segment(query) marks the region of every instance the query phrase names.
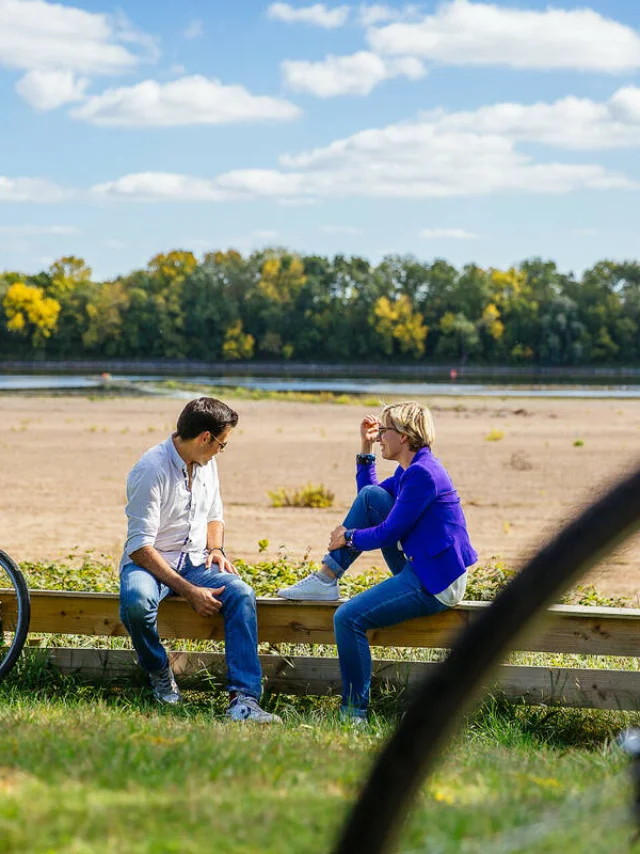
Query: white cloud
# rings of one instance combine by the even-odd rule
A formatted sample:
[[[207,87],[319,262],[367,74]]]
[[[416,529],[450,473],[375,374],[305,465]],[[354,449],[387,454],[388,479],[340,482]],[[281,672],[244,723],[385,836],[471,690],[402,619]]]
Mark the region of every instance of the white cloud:
[[[273,240],[277,239],[279,235],[277,231],[273,230],[258,230],[253,232],[253,236],[258,239],[263,240]]]
[[[108,90],[100,95],[89,98],[85,103],[70,112],[73,117],[96,125],[127,127],[158,127],[206,124],[224,124],[248,121],[277,120],[290,120],[300,115],[300,109],[288,101],[271,97],[253,95],[240,85],[224,85],[219,80],[206,78],[202,76],[192,76],[162,84],[151,79],[132,86]]]
[[[287,3],[277,2],[271,4],[267,10],[267,16],[272,19],[290,23],[304,23],[328,29],[333,29],[341,27],[346,23],[349,15],[349,7],[345,5],[335,7],[331,9],[320,3],[305,7],[294,7]]]
[[[113,181],[94,186],[92,191],[96,197],[142,201],[219,201],[244,200],[259,197],[274,197],[301,194],[303,176],[286,175],[275,170],[252,170],[248,169],[224,174],[215,179],[206,179],[172,173],[147,172],[130,174]]]
[[[370,5],[361,5],[358,14],[359,23],[366,28],[385,22],[399,20],[414,17],[418,14],[418,7],[414,5],[408,5],[400,9],[383,4],[374,4]]]
[[[45,179],[35,178],[11,178],[0,175],[0,202],[18,202],[51,203],[62,201],[69,196],[69,192],[56,184]]]
[[[640,118],[635,119],[636,89],[626,86],[603,103],[584,99],[565,99],[549,104],[497,104],[469,112],[434,111],[413,121],[364,130],[320,148],[282,156],[279,169],[243,169],[206,179],[161,173],[131,174],[97,188],[98,194],[113,198],[134,198],[150,200],[239,200],[270,197],[280,204],[311,204],[321,199],[354,197],[422,199],[512,193],[539,193],[562,194],[579,190],[640,189],[639,185],[621,173],[595,163],[567,162],[547,157],[541,159],[518,149],[520,142],[535,142],[562,148],[601,150],[617,146],[640,147]]]
[[[362,229],[356,227],[346,226],[325,225],[320,227],[320,231],[326,234],[355,236],[363,234]]]
[[[48,70],[36,69],[27,73],[16,85],[16,91],[36,110],[45,111],[55,109],[65,104],[83,100],[85,90],[89,82],[86,78],[78,78],[72,70]]]
[[[28,225],[20,226],[0,226],[0,235],[10,235],[16,237],[55,236],[76,236],[82,233],[79,229],[73,226],[57,225],[48,226]]]
[[[461,65],[502,65],[523,69],[570,69],[613,73],[634,70],[640,67],[640,35],[631,28],[589,9],[568,10],[549,8],[539,11],[503,7],[496,4],[454,0],[441,5],[433,15],[429,15],[416,23],[395,23],[369,31],[368,40],[374,51],[385,54],[416,56],[446,64]]]
[[[464,240],[472,240],[479,239],[479,235],[460,228],[427,228],[421,230],[418,236],[423,239],[441,239]]]
[[[182,36],[186,39],[190,40],[195,39],[201,37],[204,33],[204,26],[202,20],[192,20],[184,31]]]
[[[577,236],[592,237],[597,235],[597,230],[592,228],[582,228],[578,229],[574,229],[573,234]]]
[[[70,70],[83,74],[115,74],[129,71],[136,66],[142,57],[150,58],[155,55],[155,43],[148,37],[134,31],[124,17],[93,13],[74,7],[38,0],[0,0],[0,65],[18,69]],[[137,54],[131,51],[132,46],[142,47],[142,54]]]
[[[628,86],[616,91],[608,101],[598,102],[586,98],[566,97],[552,103],[541,102],[530,105],[503,103],[480,108],[474,111],[449,113],[440,110],[424,114],[424,121],[444,132],[471,132],[486,135],[494,134],[516,141],[535,142],[562,148],[581,150],[599,150],[640,145],[640,88]]]
[[[317,62],[285,60],[281,64],[285,85],[293,91],[309,93],[322,98],[326,98],[341,95],[367,95],[384,80],[402,75],[414,80],[425,76],[427,72],[421,61],[413,57],[386,60],[370,52],[363,51],[347,56],[328,56],[322,61]]]
[[[112,238],[108,238],[104,240],[104,245],[110,249],[118,251],[126,248],[126,243],[118,239]]]

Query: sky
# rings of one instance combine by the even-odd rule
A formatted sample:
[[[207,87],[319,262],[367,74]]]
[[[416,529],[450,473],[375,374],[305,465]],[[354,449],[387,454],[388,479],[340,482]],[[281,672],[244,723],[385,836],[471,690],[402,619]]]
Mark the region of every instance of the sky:
[[[503,268],[535,255],[555,260],[561,269],[578,273],[604,257],[621,260],[640,257],[640,2],[636,0],[430,0],[424,3],[262,2],[255,0],[80,0],[56,3],[45,0],[0,0],[0,268],[34,272],[71,253],[85,258],[100,279],[143,267],[156,252],[188,248],[196,254],[233,247],[243,253],[269,246],[283,246],[300,253],[360,255],[376,263],[390,253]]]

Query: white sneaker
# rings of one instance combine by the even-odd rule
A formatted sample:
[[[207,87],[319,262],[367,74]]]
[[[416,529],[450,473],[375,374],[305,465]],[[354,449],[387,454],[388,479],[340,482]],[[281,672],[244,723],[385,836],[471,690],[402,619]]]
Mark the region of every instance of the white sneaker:
[[[227,717],[233,721],[238,722],[252,722],[262,724],[282,723],[281,718],[277,715],[269,713],[262,709],[255,698],[251,696],[239,693],[229,706],[226,713]]]
[[[339,716],[339,719],[341,723],[357,728],[366,727],[368,724],[368,720],[366,716],[358,715],[347,711],[341,708]]]
[[[277,596],[281,598],[289,600],[334,601],[340,599],[339,589],[337,580],[329,581],[322,580],[317,572],[304,578],[295,584],[277,591]]]

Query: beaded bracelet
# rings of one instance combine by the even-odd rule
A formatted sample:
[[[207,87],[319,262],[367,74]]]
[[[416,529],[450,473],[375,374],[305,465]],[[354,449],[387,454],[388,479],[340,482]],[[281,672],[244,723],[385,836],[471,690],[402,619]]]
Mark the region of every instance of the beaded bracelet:
[[[376,459],[374,454],[356,454],[356,460],[357,464],[366,466],[370,466],[374,464]]]

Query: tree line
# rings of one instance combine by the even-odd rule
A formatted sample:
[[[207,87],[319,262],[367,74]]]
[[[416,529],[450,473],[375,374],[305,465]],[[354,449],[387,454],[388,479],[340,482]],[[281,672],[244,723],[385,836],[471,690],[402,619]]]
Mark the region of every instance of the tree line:
[[[535,258],[505,270],[468,264],[460,270],[440,258],[427,263],[410,256],[389,256],[376,266],[359,257],[302,256],[282,250],[265,250],[245,256],[232,250],[207,253],[200,261],[188,251],[165,252],[152,258],[146,267],[108,281],[94,281],[90,267],[80,257],[63,257],[35,276],[8,271],[0,275],[0,357],[16,359],[64,359],[81,358],[322,361],[345,363],[472,363],[492,365],[574,366],[640,364],[640,262],[601,261],[578,277],[560,272],[554,262]]]

